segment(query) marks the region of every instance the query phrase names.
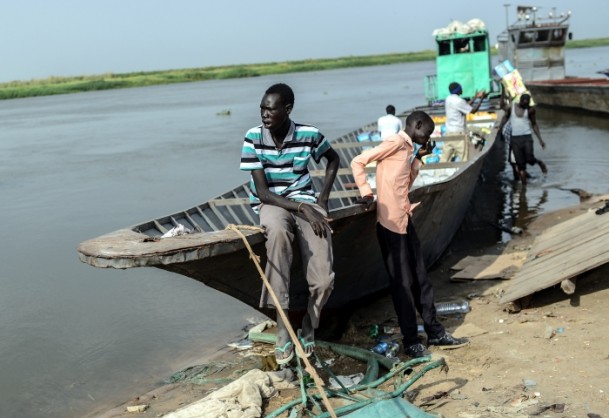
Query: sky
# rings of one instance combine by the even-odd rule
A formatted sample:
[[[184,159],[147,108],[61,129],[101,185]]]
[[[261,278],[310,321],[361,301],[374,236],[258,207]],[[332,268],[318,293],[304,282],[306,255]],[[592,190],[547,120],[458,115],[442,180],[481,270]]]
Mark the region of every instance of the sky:
[[[160,70],[309,59],[410,52],[434,48],[432,30],[446,26],[454,19],[466,22],[474,17],[486,22],[493,43],[506,25],[506,10],[510,23],[516,19],[516,4],[538,6],[543,16],[555,7],[557,12],[572,11],[571,30],[574,39],[609,37],[607,19],[609,4],[604,0],[537,0],[504,6],[510,0],[424,1],[392,0],[310,0],[304,1],[282,0],[51,0],[0,0],[0,12],[3,18],[0,27],[0,82],[46,78],[52,76],[71,76]]]

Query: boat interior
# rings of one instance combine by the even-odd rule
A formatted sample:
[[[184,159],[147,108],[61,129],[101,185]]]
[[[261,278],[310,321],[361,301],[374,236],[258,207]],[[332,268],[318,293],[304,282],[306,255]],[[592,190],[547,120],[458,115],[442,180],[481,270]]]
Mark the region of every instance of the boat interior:
[[[259,225],[258,217],[249,204],[249,184],[243,184],[220,196],[188,209],[134,226],[130,230],[152,237],[160,237],[172,229],[181,225],[193,232],[211,232],[223,230],[230,224],[245,225]],[[466,166],[480,154],[488,145],[489,135],[496,120],[496,114],[491,111],[471,115],[468,119],[468,135],[442,136],[442,127],[445,117],[440,114],[432,116],[437,126],[432,137],[436,142],[436,151],[427,160],[413,186],[414,189],[450,180],[462,168]],[[340,157],[341,163],[329,200],[329,208],[334,219],[345,208],[352,207],[360,196],[354,181],[349,162],[362,151],[380,144],[380,137],[376,129],[376,123],[371,123],[330,142]],[[448,161],[442,158],[443,148],[449,143],[461,143],[464,151],[462,156]],[[316,191],[321,189],[325,172],[324,161],[319,164],[313,163],[310,171]],[[374,174],[376,169],[373,164],[366,168],[370,182],[374,190]],[[398,115],[405,121],[407,114]]]

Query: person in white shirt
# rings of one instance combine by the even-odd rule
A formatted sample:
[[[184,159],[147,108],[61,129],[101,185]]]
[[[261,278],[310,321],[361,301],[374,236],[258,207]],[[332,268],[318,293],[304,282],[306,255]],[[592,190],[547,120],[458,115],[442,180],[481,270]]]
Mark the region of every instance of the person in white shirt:
[[[466,115],[476,113],[485,97],[489,94],[484,91],[478,92],[469,102],[459,96],[463,93],[462,86],[456,82],[452,82],[449,86],[450,95],[445,100],[445,106],[446,120],[445,124],[446,130],[446,135],[462,134],[466,134]],[[462,159],[464,152],[464,142],[446,142],[441,157],[442,162],[450,161],[456,157]]]
[[[386,108],[386,115],[379,118],[377,122],[377,128],[380,133],[381,141],[388,137],[397,133],[403,128],[402,120],[395,116],[395,107],[392,105],[388,105]]]

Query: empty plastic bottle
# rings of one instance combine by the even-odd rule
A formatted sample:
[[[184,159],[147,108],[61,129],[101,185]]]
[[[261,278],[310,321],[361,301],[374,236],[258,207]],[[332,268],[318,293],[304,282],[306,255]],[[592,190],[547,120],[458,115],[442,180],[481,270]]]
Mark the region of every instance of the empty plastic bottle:
[[[400,347],[399,343],[395,342],[391,342],[385,352],[385,356],[388,358],[394,358],[396,357],[398,352],[399,352]]]
[[[371,351],[381,355],[385,354],[386,351],[389,347],[389,343],[385,342],[380,342],[371,349]]]
[[[443,302],[439,302],[435,304],[437,315],[447,315],[461,313],[467,313],[471,311],[470,306],[468,301],[464,299],[460,299]]]

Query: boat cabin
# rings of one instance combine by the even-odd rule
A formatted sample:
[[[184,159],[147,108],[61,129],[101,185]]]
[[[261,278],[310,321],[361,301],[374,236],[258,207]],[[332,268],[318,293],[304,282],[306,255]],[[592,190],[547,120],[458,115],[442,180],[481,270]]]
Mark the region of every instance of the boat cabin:
[[[444,100],[449,94],[449,84],[453,82],[461,83],[464,97],[473,97],[477,91],[483,90],[488,91],[492,90],[490,50],[488,32],[485,28],[469,29],[463,30],[450,26],[445,29],[435,31],[436,53],[436,75],[427,76],[425,82],[426,99],[430,103],[440,100]],[[470,25],[464,25],[467,29]]]
[[[561,79],[565,78],[565,70],[564,49],[567,39],[570,39],[569,24],[570,12],[563,13],[558,16],[553,10],[546,19],[538,16],[538,7],[518,6],[517,11],[517,20],[498,36],[498,47],[501,61],[508,60],[519,70],[524,82],[532,81]]]

